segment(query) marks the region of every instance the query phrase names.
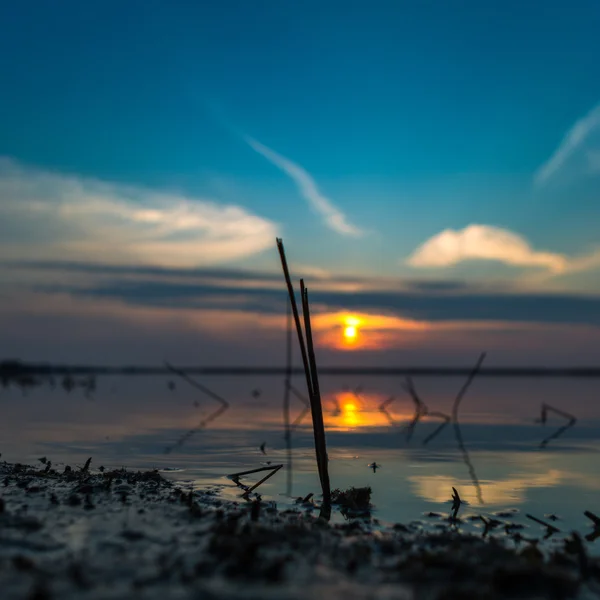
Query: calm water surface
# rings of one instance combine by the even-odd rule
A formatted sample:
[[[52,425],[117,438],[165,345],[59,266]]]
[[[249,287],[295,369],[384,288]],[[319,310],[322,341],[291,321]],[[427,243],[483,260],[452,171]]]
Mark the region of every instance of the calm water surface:
[[[419,423],[409,443],[404,429],[411,413],[410,403],[396,407],[392,425],[378,409],[382,396],[363,395],[353,401],[344,390],[325,404],[330,477],[333,488],[372,487],[373,517],[383,523],[411,523],[429,529],[448,525],[444,520],[450,509],[453,486],[467,503],[461,510],[461,516],[501,517],[501,521],[524,526],[520,533],[527,538],[543,537],[545,528],[525,518],[527,513],[547,521],[553,514],[559,519],[551,523],[562,531],[545,542],[547,549],[560,542],[562,533],[576,530],[587,536],[593,529],[583,513],[586,509],[600,515],[600,427],[592,414],[542,449],[539,442],[566,422],[556,417],[543,426],[534,423],[540,402],[532,400],[528,418],[499,419],[498,412],[465,409],[461,430],[468,453],[468,465],[458,446],[451,424],[425,447],[422,442],[440,424],[435,419]],[[0,397],[6,417],[0,425],[2,459],[33,463],[45,455],[56,464],[82,464],[92,455],[92,467],[161,468],[170,479],[198,489],[216,485],[222,497],[241,501],[241,491],[226,475],[272,464],[284,464],[284,468],[258,488],[265,500],[275,501],[282,507],[294,505],[295,499],[313,492],[318,503],[320,490],[308,414],[293,435],[293,458],[290,478],[281,421],[281,407],[261,406],[259,399],[229,412],[233,415],[197,432],[182,445],[167,454],[163,451],[213,410],[210,404],[199,404],[194,396],[179,396],[175,409],[165,410],[165,402],[148,396],[142,408],[133,406],[117,394],[90,400],[67,398],[63,395],[22,397],[17,391],[4,392]],[[465,530],[483,532],[483,521],[465,519],[460,526]],[[250,485],[266,475],[260,472],[242,480]],[[600,540],[590,543],[590,551],[600,553]],[[301,401],[294,405],[295,417],[302,409]],[[367,466],[374,462],[381,466],[375,472]],[[494,533],[506,537],[502,527]],[[259,449],[264,441],[266,454]],[[291,495],[286,494],[291,481]]]

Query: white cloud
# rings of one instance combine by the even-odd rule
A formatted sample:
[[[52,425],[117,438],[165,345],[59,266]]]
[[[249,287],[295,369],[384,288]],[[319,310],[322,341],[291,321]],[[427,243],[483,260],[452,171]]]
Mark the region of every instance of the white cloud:
[[[469,260],[489,260],[522,267],[540,267],[555,273],[565,272],[569,265],[569,261],[565,256],[555,253],[535,251],[525,239],[517,234],[501,228],[485,225],[472,224],[459,231],[449,229],[445,230],[431,238],[415,250],[407,261],[410,266],[417,267],[448,267]]]
[[[242,207],[176,194],[157,192],[141,188],[51,173],[24,167],[5,159],[0,161],[0,244],[4,257],[17,259],[48,258],[99,260],[116,263],[131,262],[176,267],[188,267],[221,263],[255,254],[272,247],[278,231],[274,222],[252,214]]]
[[[571,157],[578,150],[595,134],[600,133],[600,104],[593,109],[584,117],[577,121],[565,135],[558,147],[548,160],[538,169],[534,175],[534,183],[537,185],[543,185],[565,166],[564,165]],[[595,166],[599,168],[591,170],[596,173],[600,172],[600,164],[594,160],[594,150],[588,156],[589,165],[587,169],[589,173],[589,166]]]
[[[444,268],[453,266],[465,261],[474,260],[494,261],[518,267],[535,267],[543,269],[543,278],[589,271],[600,268],[600,248],[579,256],[568,256],[564,254],[534,250],[525,238],[511,231],[488,225],[472,224],[461,230],[447,229],[432,237],[416,249],[406,261],[409,266],[420,268]]]
[[[316,183],[310,174],[300,166],[254,139],[246,135],[245,140],[251,148],[261,155],[291,178],[297,186],[301,194],[324,219],[329,228],[343,235],[356,236],[364,235],[362,230],[348,222],[347,218],[332,202],[320,192]]]

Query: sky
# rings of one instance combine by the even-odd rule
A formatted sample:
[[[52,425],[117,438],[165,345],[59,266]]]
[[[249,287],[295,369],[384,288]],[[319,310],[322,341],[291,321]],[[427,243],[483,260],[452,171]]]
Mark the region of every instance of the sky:
[[[0,5],[0,358],[92,364],[160,364],[164,359],[187,364],[283,364],[287,298],[274,238],[283,238],[295,283],[304,276],[310,293],[319,362],[330,365],[471,364],[486,349],[489,365],[599,365],[600,340],[600,6],[596,0],[528,2],[504,1],[253,2],[77,1],[25,1]]]

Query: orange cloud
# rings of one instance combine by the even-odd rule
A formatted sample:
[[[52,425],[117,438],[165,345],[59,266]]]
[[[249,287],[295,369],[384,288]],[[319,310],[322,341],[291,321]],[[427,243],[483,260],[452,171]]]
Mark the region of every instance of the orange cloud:
[[[349,313],[339,312],[317,314],[312,317],[313,329],[316,333],[317,343],[326,347],[343,350],[358,350],[381,349],[395,345],[398,340],[398,333],[413,334],[423,332],[431,328],[430,324],[423,322],[391,316],[363,313]]]

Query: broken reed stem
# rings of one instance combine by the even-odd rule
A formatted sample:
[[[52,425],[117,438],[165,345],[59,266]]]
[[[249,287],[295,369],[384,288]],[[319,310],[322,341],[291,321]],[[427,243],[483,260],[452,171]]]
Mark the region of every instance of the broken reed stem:
[[[525,517],[545,527],[550,531],[554,533],[559,533],[560,531],[558,528],[530,514],[526,514]]]
[[[280,464],[273,468],[270,473],[254,485],[245,491],[244,496],[247,496],[254,490],[278,472],[283,466],[284,465]]]
[[[310,318],[310,311],[308,297],[308,292],[304,285],[303,279],[300,280],[303,311],[305,323],[305,328],[312,383],[313,394],[311,398],[311,404],[315,442],[317,453],[317,459],[323,494],[323,504],[327,506],[331,505],[331,493],[329,476],[328,471],[328,463],[322,406],[316,361],[312,333]]]
[[[281,468],[284,465],[271,465],[269,466],[263,467],[250,470],[242,472],[235,473],[227,475],[228,478],[238,478],[247,475],[265,471],[270,471]]]
[[[292,430],[290,422],[290,404],[292,369],[292,315],[291,304],[288,300],[287,304],[286,345],[286,369],[284,389],[283,411],[287,457],[287,470],[286,489],[288,497],[292,495],[293,468],[292,459],[292,443],[291,436]]]
[[[593,522],[594,526],[596,527],[600,527],[600,518],[590,511],[584,511],[584,515]]]

